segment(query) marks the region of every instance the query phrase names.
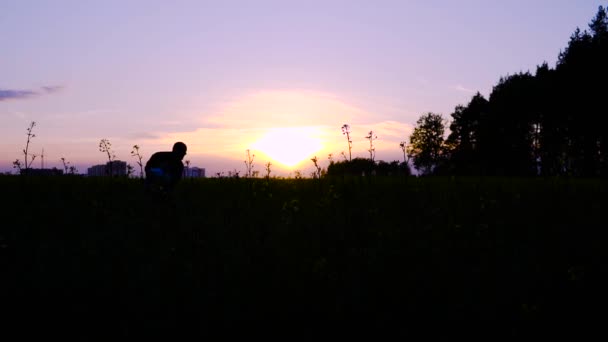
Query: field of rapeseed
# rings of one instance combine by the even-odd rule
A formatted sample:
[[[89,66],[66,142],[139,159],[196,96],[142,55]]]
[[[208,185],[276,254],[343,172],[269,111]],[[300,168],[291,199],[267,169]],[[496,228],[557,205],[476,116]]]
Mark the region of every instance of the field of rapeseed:
[[[21,334],[37,332],[89,335],[128,336],[189,334],[196,336],[271,333],[287,327],[294,337],[326,331],[342,336],[414,335],[438,336],[475,335],[513,337],[559,335],[579,336],[590,328],[597,309],[606,303],[604,274],[606,254],[608,183],[601,180],[561,179],[371,177],[307,179],[251,179],[215,178],[184,181],[167,197],[146,193],[139,179],[109,178],[1,176],[3,222],[0,229],[1,274],[9,317],[6,326],[26,325]],[[589,325],[560,325],[555,322],[580,320]]]

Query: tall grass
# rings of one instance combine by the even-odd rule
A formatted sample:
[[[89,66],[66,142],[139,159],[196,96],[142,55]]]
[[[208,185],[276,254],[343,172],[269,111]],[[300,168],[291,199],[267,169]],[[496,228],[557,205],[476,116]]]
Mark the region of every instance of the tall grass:
[[[607,181],[587,179],[419,178],[356,177],[312,179],[185,179],[167,198],[146,194],[140,179],[61,177],[44,178],[1,176],[3,219],[0,235],[6,283],[13,298],[37,305],[25,315],[33,321],[53,318],[53,308],[62,307],[77,324],[90,327],[100,322],[83,319],[88,315],[98,317],[102,311],[116,335],[129,335],[140,329],[154,333],[173,332],[179,328],[200,335],[219,328],[247,324],[258,328],[289,325],[303,331],[325,326],[344,333],[391,331],[405,336],[423,327],[412,322],[459,321],[461,331],[501,331],[501,336],[522,336],[543,331],[545,319],[592,317],[594,307],[603,292],[601,278],[606,258],[606,235]]]

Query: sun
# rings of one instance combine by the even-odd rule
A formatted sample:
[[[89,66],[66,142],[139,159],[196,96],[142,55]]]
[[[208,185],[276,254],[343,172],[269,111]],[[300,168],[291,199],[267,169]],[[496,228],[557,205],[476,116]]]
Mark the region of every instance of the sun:
[[[319,132],[314,127],[285,127],[283,128],[274,128],[270,130],[252,145],[254,150],[261,152],[269,158],[287,167],[293,167],[312,156],[323,148],[323,144],[319,136]]]

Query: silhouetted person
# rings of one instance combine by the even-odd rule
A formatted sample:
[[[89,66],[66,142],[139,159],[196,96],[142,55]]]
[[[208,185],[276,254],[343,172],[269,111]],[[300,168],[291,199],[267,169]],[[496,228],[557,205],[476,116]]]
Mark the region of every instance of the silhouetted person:
[[[146,164],[145,169],[146,176],[145,183],[147,190],[159,190],[165,192],[172,189],[182,177],[184,168],[182,160],[186,154],[187,148],[183,142],[176,142],[173,146],[172,151],[162,151],[154,153],[150,158]]]

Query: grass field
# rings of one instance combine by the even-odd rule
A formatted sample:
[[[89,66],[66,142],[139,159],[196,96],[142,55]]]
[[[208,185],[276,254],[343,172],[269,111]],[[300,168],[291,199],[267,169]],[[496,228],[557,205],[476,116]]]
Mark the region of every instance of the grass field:
[[[198,336],[269,333],[285,329],[293,333],[285,339],[325,331],[338,337],[424,334],[445,337],[477,335],[520,338],[526,336],[579,336],[595,329],[599,311],[605,315],[607,286],[603,279],[606,267],[608,183],[601,179],[415,178],[236,179],[224,178],[185,180],[167,197],[146,195],[141,180],[69,177],[44,178],[0,176],[3,224],[0,230],[0,255],[8,314],[7,326],[29,326],[20,332],[41,332],[63,334],[129,336],[188,334]]]

